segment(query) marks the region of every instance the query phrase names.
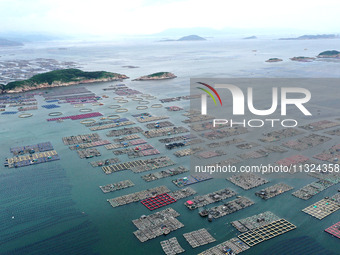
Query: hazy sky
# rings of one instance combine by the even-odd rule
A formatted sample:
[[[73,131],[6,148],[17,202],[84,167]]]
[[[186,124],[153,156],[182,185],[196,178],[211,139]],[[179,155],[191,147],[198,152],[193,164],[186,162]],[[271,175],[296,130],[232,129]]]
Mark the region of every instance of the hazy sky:
[[[44,32],[74,34],[109,35],[120,34],[151,34],[170,28],[209,27],[219,29],[227,27],[242,28],[292,28],[301,30],[321,32],[340,32],[340,0],[285,0],[281,1],[273,0],[149,0],[0,0],[0,32],[8,32],[12,31],[23,32]]]

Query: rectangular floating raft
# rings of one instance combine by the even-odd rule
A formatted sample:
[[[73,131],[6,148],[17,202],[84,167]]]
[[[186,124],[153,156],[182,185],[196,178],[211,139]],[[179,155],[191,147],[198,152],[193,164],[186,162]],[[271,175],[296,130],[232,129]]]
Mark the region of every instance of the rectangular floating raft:
[[[142,204],[147,207],[151,211],[176,202],[177,201],[166,193],[155,196],[147,198],[141,201]]]
[[[335,224],[326,229],[325,228],[325,232],[326,232],[338,238],[340,238],[340,222],[339,222]]]
[[[67,119],[76,120],[90,118],[94,117],[103,116],[101,113],[97,112],[92,112],[94,113],[88,113],[84,114],[74,115],[62,117],[47,119],[47,121],[54,121]]]

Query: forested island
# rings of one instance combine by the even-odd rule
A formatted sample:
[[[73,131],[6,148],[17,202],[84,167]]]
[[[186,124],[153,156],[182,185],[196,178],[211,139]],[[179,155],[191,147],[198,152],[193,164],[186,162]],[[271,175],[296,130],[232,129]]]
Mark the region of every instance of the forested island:
[[[317,57],[320,58],[340,58],[340,52],[336,50],[328,50],[330,51],[325,51],[320,53]]]
[[[178,77],[173,74],[174,73],[166,72],[156,72],[158,73],[149,74],[151,75],[142,76],[136,79],[134,79],[134,81],[138,81],[153,80],[157,80],[172,79]]]
[[[35,75],[28,79],[20,81],[11,82],[6,85],[0,85],[1,93],[12,93],[21,92],[45,88],[74,85],[84,83],[104,82],[109,81],[121,80],[130,78],[123,74],[121,74],[103,71],[96,71],[90,72],[84,71],[77,69],[63,69],[61,70],[57,70]]]

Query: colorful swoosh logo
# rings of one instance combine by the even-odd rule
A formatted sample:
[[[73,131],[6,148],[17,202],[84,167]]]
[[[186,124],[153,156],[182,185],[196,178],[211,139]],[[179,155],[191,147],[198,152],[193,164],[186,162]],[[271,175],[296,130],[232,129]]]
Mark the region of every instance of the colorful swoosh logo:
[[[207,87],[208,88],[212,91],[214,92],[214,93],[217,97],[222,107],[222,102],[220,97],[216,90],[211,86],[205,83],[200,82],[196,82],[202,85]],[[211,92],[206,89],[200,87],[196,87],[199,89],[207,93],[213,100],[215,104],[216,106],[217,104],[216,100],[215,98]]]

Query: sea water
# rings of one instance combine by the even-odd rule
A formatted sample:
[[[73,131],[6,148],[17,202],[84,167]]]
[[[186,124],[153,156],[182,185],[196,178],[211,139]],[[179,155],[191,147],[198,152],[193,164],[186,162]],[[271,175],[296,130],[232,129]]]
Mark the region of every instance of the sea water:
[[[339,189],[339,185],[335,185],[306,201],[293,197],[289,191],[266,202],[253,194],[257,190],[274,184],[280,181],[273,178],[270,183],[246,192],[223,178],[200,183],[191,186],[201,195],[227,187],[253,200],[255,205],[238,212],[218,219],[211,223],[198,215],[198,210],[190,211],[183,205],[185,198],[170,206],[181,214],[178,218],[186,227],[141,244],[133,234],[136,229],[131,220],[153,213],[139,203],[134,203],[113,209],[106,200],[115,197],[158,186],[165,185],[171,190],[179,189],[170,181],[186,174],[162,179],[148,183],[142,180],[140,176],[148,173],[135,174],[128,170],[106,175],[98,168],[93,168],[88,162],[116,156],[103,147],[96,147],[103,155],[92,159],[80,159],[75,151],[71,151],[62,142],[61,137],[90,133],[89,129],[77,121],[67,120],[60,123],[46,121],[50,110],[39,107],[31,118],[21,119],[16,115],[0,115],[1,160],[11,156],[8,148],[13,147],[50,141],[62,160],[33,166],[8,169],[1,166],[0,177],[0,254],[163,254],[159,242],[176,236],[187,254],[196,254],[238,235],[238,231],[231,226],[230,222],[269,210],[296,225],[297,229],[253,247],[243,254],[338,254],[339,240],[322,231],[339,220],[339,212],[335,213],[320,221],[302,212],[302,209],[326,196],[331,196]],[[160,81],[133,82],[129,80],[123,81],[127,86],[157,97],[152,103],[159,103],[158,99],[189,94],[189,79],[193,77],[296,77],[340,77],[340,62],[332,61],[317,61],[306,63],[289,61],[289,57],[300,56],[314,56],[325,50],[337,49],[339,40],[282,41],[273,39],[245,40],[222,38],[214,38],[203,42],[157,42],[153,40],[93,43],[59,42],[28,44],[24,47],[0,49],[1,60],[21,59],[50,58],[62,61],[75,61],[85,70],[102,70],[123,73],[133,78],[159,71],[170,71],[177,75],[176,79]],[[113,92],[101,90],[116,82],[85,85],[86,88],[100,96],[105,94],[110,96],[103,100],[104,106],[85,105],[105,115],[116,114],[108,105],[115,104]],[[182,234],[205,227],[217,241],[192,250]],[[127,179],[133,180],[136,186],[104,195],[98,186]],[[148,141],[164,155],[168,155],[179,165],[188,166],[188,158],[177,158],[160,143],[156,137]],[[183,125],[184,116],[177,112],[169,112],[164,109],[149,109],[154,115],[168,115],[175,125]],[[130,100],[122,106],[130,111],[119,115],[133,120],[131,113],[142,112],[135,109],[139,102]],[[315,180],[314,178],[297,179],[289,178],[285,182],[297,189]],[[60,104],[61,108],[55,109],[66,115],[80,114],[79,109],[67,104]],[[189,110],[189,101],[180,101],[163,105],[176,105]],[[272,57],[283,58],[283,62],[266,64],[265,60]],[[95,131],[105,140],[108,130]],[[40,107],[44,102],[43,97],[36,96]],[[134,65],[140,67],[132,69],[121,67],[125,65]],[[125,155],[120,157],[122,161],[132,161]],[[145,124],[136,123],[145,130]],[[57,50],[65,46],[68,50]],[[63,89],[55,88],[46,91]],[[276,251],[272,252],[274,246]]]

